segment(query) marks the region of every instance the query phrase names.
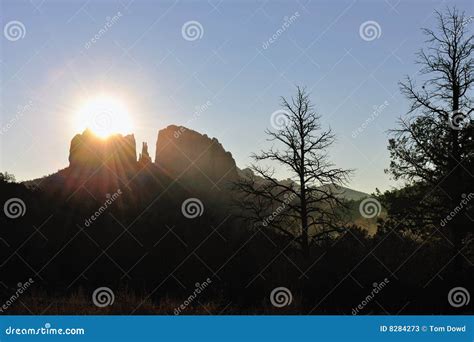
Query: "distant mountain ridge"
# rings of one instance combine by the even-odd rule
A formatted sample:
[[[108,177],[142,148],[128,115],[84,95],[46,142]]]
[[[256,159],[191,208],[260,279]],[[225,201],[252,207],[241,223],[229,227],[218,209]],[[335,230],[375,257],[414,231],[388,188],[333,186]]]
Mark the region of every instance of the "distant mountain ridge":
[[[330,190],[335,194],[340,197],[347,200],[354,201],[359,201],[365,198],[371,196],[367,193],[355,190],[342,186],[334,184],[327,184],[320,187],[321,189]],[[253,174],[249,167],[244,169],[238,169],[239,176],[244,177],[249,177],[253,176],[257,181],[263,179]],[[287,185],[291,184],[295,182],[290,179],[279,180],[281,183]]]
[[[332,184],[328,185],[321,186],[324,188],[329,188],[335,192],[333,193],[335,193],[341,197],[348,200],[359,201],[370,196],[368,193],[363,192],[349,188],[342,186]]]

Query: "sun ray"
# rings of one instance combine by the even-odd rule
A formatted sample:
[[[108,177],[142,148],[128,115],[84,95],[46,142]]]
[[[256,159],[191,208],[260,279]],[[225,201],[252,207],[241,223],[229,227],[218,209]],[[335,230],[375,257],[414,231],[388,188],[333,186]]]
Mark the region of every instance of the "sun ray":
[[[87,101],[78,111],[75,118],[75,128],[81,132],[89,128],[93,133],[102,138],[106,138],[112,134],[118,133],[123,134],[131,133],[133,130],[133,125],[131,117],[126,106],[119,100],[113,97],[107,96],[101,96]]]

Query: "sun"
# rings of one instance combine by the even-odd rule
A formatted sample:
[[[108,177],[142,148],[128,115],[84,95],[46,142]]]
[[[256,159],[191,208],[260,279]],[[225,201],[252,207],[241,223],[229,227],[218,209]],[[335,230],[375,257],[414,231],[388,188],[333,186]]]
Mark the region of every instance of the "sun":
[[[95,134],[100,137],[104,138],[117,133],[124,134],[131,133],[133,129],[133,123],[127,108],[119,99],[109,96],[102,96],[89,100],[82,105],[76,114],[75,123],[75,127],[81,132],[86,129],[90,129]]]

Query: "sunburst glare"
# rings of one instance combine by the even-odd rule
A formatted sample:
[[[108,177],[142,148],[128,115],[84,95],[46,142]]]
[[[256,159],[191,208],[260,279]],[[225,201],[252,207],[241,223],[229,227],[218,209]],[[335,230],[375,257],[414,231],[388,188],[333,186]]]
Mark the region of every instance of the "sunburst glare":
[[[87,128],[91,130],[95,134],[100,137],[105,138],[116,133],[124,134],[133,132],[133,123],[127,108],[126,105],[116,98],[109,96],[102,96],[90,100],[84,103],[77,112],[75,118],[75,129],[81,132]]]

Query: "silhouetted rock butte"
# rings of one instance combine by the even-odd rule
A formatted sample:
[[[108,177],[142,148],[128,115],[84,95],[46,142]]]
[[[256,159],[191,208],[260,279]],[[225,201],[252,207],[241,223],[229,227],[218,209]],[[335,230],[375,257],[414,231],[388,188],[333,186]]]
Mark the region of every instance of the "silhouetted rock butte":
[[[227,182],[236,179],[237,175],[237,167],[231,153],[226,151],[216,138],[212,138],[181,126],[171,125],[159,131],[156,147],[155,163],[166,170],[172,175],[192,181],[202,185],[208,183],[212,188],[222,186]]]
[[[142,151],[139,155],[139,159],[138,162],[141,167],[147,166],[147,165],[151,164],[151,158],[149,155],[148,150],[148,146],[146,142],[143,142],[142,145]]]
[[[87,128],[82,134],[75,135],[71,142],[69,157],[70,167],[75,168],[96,168],[104,164],[114,169],[130,169],[136,166],[137,161],[136,146],[134,135],[129,135],[123,136],[120,134],[116,134],[104,139],[98,137]]]
[[[174,179],[178,178],[199,186],[214,189],[223,185],[227,182],[237,178],[237,168],[231,153],[226,151],[216,138],[212,138],[181,126],[171,125],[159,131],[156,147],[155,165],[165,172]],[[148,154],[147,143],[143,144],[139,160],[137,162],[136,143],[133,135],[126,135],[116,134],[104,139],[98,137],[88,129],[81,134],[77,134],[71,141],[69,159],[71,172],[82,174],[88,170],[92,171],[105,164],[107,170],[114,170],[117,175],[130,174],[140,166],[150,165],[151,160]]]

